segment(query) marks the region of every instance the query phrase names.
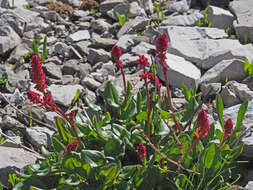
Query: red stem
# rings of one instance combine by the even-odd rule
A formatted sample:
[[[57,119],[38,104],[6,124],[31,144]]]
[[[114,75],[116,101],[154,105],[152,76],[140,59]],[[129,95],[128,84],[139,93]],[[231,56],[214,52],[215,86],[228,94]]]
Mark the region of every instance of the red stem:
[[[151,134],[150,125],[150,119],[151,107],[151,103],[149,95],[148,88],[147,78],[144,78],[145,88],[146,88],[147,104],[148,108],[147,119],[147,135],[149,139]],[[146,73],[145,67],[143,67],[143,72]]]
[[[173,120],[177,127],[180,133],[181,131],[182,133],[182,129],[177,120],[175,116],[174,109],[172,103],[172,99],[170,93],[169,83],[167,73],[168,72],[164,69],[163,69],[165,81],[166,83],[167,92],[169,103],[170,109],[172,113],[171,113]]]

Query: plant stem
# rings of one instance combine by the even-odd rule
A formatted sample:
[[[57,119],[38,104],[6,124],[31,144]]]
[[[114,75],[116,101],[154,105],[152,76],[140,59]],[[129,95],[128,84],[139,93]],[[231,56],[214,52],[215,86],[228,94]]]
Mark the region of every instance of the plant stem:
[[[163,69],[165,81],[166,83],[167,92],[169,103],[170,109],[172,113],[171,113],[173,120],[177,127],[180,133],[181,131],[182,133],[182,129],[177,120],[175,116],[174,109],[172,104],[172,100],[170,92],[169,84],[168,80],[167,71],[164,69]]]
[[[122,66],[121,68],[120,66],[120,69],[123,81],[124,87],[124,102],[123,106],[126,106],[127,104],[127,86],[126,82],[125,73]]]
[[[146,91],[147,101],[148,110],[147,117],[147,135],[149,139],[151,134],[150,125],[150,119],[151,107],[151,103],[149,95],[148,86],[147,78],[144,78],[145,87]],[[145,67],[143,67],[143,72],[146,73]]]

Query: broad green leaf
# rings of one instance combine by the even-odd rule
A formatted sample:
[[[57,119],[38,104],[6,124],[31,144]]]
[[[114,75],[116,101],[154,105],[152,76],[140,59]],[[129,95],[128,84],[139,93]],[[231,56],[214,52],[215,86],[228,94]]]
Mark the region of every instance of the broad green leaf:
[[[118,19],[119,23],[121,27],[124,25],[124,22],[125,20],[123,15],[122,17],[120,13],[116,11],[115,13]]]
[[[85,99],[85,101],[89,107],[93,110],[97,112],[102,111],[101,107],[95,104],[86,96]]]
[[[194,97],[191,97],[189,102],[188,103],[186,107],[186,109],[184,113],[183,118],[182,117],[181,122],[185,122],[189,120],[193,115],[195,110],[197,109],[198,105],[198,103]]]
[[[215,132],[216,137],[217,137],[220,141],[223,135],[223,133],[218,129],[216,129]]]
[[[71,136],[68,132],[64,126],[63,122],[60,117],[55,117],[54,120],[56,125],[61,138],[63,141],[68,143],[70,141],[71,137]]]
[[[53,137],[52,139],[52,143],[53,147],[56,152],[64,151],[66,148],[66,146],[59,141],[56,137]]]
[[[80,158],[80,154],[72,152],[73,153],[65,155],[62,162],[63,166],[65,169],[74,171],[77,168],[82,166],[81,160]]]
[[[238,112],[236,124],[234,129],[234,133],[237,131],[242,124],[245,114],[247,110],[248,104],[248,100],[246,100],[246,101],[242,103],[240,107]]]
[[[107,104],[108,103],[110,106],[118,108],[121,103],[119,92],[114,86],[111,82],[109,82],[105,85],[104,94],[104,98]]]
[[[81,158],[84,163],[87,163],[92,167],[102,166],[105,162],[106,160],[105,161],[105,156],[101,152],[94,150],[82,150],[81,154]]]
[[[47,44],[47,36],[45,36],[43,44],[43,50],[41,58],[42,63],[44,63],[44,62],[48,55]]]
[[[142,94],[139,92],[138,91],[137,98],[137,113],[140,113],[141,112],[142,102]]]
[[[216,146],[215,143],[211,143],[206,149],[205,147],[204,153],[201,159],[202,163],[204,164],[205,168],[210,169],[212,167],[214,159],[215,159],[216,150]]]
[[[220,95],[221,94],[217,94],[216,99],[216,109],[218,116],[218,118],[223,130],[224,130],[224,126],[223,111],[224,107],[222,99]]]
[[[186,85],[183,85],[182,91],[186,100],[189,101],[191,98],[192,97],[191,92]]]
[[[163,119],[171,119],[172,117],[170,113],[161,109],[158,109],[158,111]]]
[[[74,105],[77,101],[79,97],[81,92],[79,88],[76,92],[75,96],[72,101],[72,105]]]
[[[134,100],[130,100],[128,103],[127,109],[125,111],[124,109],[121,117],[122,120],[131,119],[137,112],[136,104]]]
[[[105,184],[108,184],[114,180],[117,176],[118,168],[116,164],[110,164],[106,166],[105,166],[102,168],[101,169],[99,174],[105,177],[105,180],[106,178]]]
[[[144,121],[142,120],[147,120],[147,112],[140,112],[136,117],[136,119],[140,122]]]
[[[118,139],[112,138],[114,139],[109,139],[106,143],[104,148],[104,152],[106,156],[116,157],[124,154],[125,148],[124,149],[124,144]]]
[[[97,127],[101,128],[104,124],[111,120],[111,116],[109,112],[108,113],[107,111],[106,116],[102,119],[103,120],[97,123]]]

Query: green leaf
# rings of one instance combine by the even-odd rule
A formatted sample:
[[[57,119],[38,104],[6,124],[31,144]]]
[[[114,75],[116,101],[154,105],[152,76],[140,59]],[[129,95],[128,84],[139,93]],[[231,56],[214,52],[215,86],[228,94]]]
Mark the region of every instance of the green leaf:
[[[158,110],[158,111],[163,119],[171,119],[172,117],[170,113],[166,111],[159,109]]]
[[[7,80],[8,76],[9,75],[5,72],[4,72],[1,77],[0,80],[0,84],[5,84]]]
[[[59,141],[56,137],[53,137],[52,140],[52,145],[55,151],[57,152],[64,151],[66,148],[66,146]]]
[[[115,13],[119,21],[120,26],[122,27],[124,24],[125,20],[124,16],[123,15],[122,17],[120,13],[116,11]]]
[[[216,137],[221,141],[223,134],[219,129],[216,129],[215,132]]]
[[[131,119],[137,112],[136,104],[134,100],[130,100],[129,102],[128,100],[128,105],[126,109],[127,110],[123,110],[123,113],[121,117],[122,120]]]
[[[97,123],[97,127],[101,128],[105,123],[111,120],[111,116],[109,112],[107,112],[107,113],[103,120]]]
[[[66,129],[63,124],[63,122],[61,118],[59,117],[55,117],[54,120],[58,130],[60,136],[63,141],[69,143],[71,138],[71,136]]]
[[[114,157],[123,155],[125,150],[124,144],[118,139],[112,138],[114,139],[109,139],[106,143],[104,148],[104,152],[106,156],[109,156]]]
[[[3,190],[3,186],[1,182],[0,185],[0,190]]]
[[[41,151],[42,155],[47,157],[53,154],[53,152],[49,152],[43,145],[41,148]]]
[[[108,184],[114,180],[117,176],[118,168],[116,164],[109,164],[105,166],[101,169],[99,174],[102,176],[104,176],[106,180],[105,183],[106,184]]]
[[[104,98],[107,104],[108,103],[110,106],[118,108],[121,102],[120,99],[119,92],[114,86],[111,82],[109,82],[105,85],[104,94]]]
[[[89,108],[93,109],[92,110],[97,112],[102,111],[101,107],[95,104],[86,96],[85,99],[86,104],[90,107]]]
[[[214,159],[215,159],[216,151],[216,147],[215,143],[211,143],[206,149],[205,147],[204,153],[201,159],[202,163],[204,164],[205,168],[210,169],[212,167]]]
[[[47,36],[45,36],[43,44],[43,50],[41,58],[42,63],[44,63],[44,62],[48,55],[47,44]]]
[[[147,120],[147,112],[140,112],[136,117],[136,119],[140,122],[144,121],[142,120]]]
[[[182,122],[186,122],[187,121],[191,118],[194,113],[194,112],[197,108],[198,107],[198,103],[194,97],[191,97],[189,102],[188,103],[186,107],[186,111],[185,111],[182,119],[181,120]]]
[[[125,22],[129,20],[130,9],[129,7],[125,14],[125,19],[124,20]]]
[[[88,163],[91,167],[94,167],[101,166],[106,162],[104,154],[99,151],[93,150],[82,150],[81,154],[81,158],[84,163]]]
[[[137,98],[137,113],[140,113],[141,112],[142,102],[142,94],[139,92],[138,91]]]
[[[217,94],[216,99],[216,109],[218,116],[218,118],[223,130],[224,130],[224,126],[223,111],[224,107],[222,99],[220,95],[221,94]]]
[[[77,101],[79,97],[81,92],[79,88],[76,92],[75,96],[72,101],[72,105],[74,105]]]
[[[238,112],[236,124],[234,129],[234,133],[237,131],[242,124],[245,114],[247,110],[248,104],[248,100],[246,100],[246,101],[242,103],[240,107]]]
[[[77,168],[82,166],[81,160],[80,158],[80,154],[78,153],[73,152],[70,154],[66,154],[64,157],[62,162],[63,166],[65,169],[74,171]]]

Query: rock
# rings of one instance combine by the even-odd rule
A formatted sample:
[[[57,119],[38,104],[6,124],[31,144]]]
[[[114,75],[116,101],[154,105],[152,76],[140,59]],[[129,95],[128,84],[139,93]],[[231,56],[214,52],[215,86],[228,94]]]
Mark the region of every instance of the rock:
[[[253,190],[253,181],[249,181],[245,187],[245,190]]]
[[[145,13],[151,14],[149,15],[153,14],[154,10],[154,6],[152,0],[143,0],[141,1],[145,11],[147,12]]]
[[[17,106],[23,103],[25,99],[23,94],[20,93],[19,89],[16,89],[12,95],[10,97],[10,101],[9,99],[10,103],[11,103],[16,106]]]
[[[248,107],[246,112],[245,115],[242,126],[242,129],[246,129],[253,125],[253,100],[250,100],[248,103]],[[229,118],[231,118],[232,119],[234,124],[236,124],[237,116],[239,110],[240,104],[227,108],[224,108],[223,116],[225,121]],[[252,157],[253,154],[248,154],[248,156]],[[253,149],[252,146],[250,151],[252,152]],[[253,139],[253,136],[250,136],[251,139]],[[253,141],[251,141],[252,143],[253,146]],[[245,146],[244,149],[246,148]]]
[[[7,186],[9,186],[8,179],[9,179],[9,175],[10,173],[14,173],[16,171],[20,172],[22,169],[28,165],[35,164],[36,160],[37,160],[38,156],[33,153],[26,151],[21,148],[14,148],[2,146],[0,146],[0,154],[5,156],[1,156],[0,161],[0,182]]]
[[[132,48],[131,53],[136,54],[134,55],[139,55],[150,54],[153,49],[153,52],[156,48],[155,46],[145,42],[142,42],[140,43],[136,46]]]
[[[164,26],[195,26],[197,21],[202,18],[204,17],[201,13],[197,12],[196,12],[194,13],[193,13],[189,15],[183,15],[171,16],[167,17],[162,21],[161,25]]]
[[[236,59],[232,59],[230,60],[225,60],[220,62],[210,69],[201,77],[200,82],[201,83],[205,82],[208,83],[216,82],[220,82],[224,83],[226,77],[230,80],[234,80],[239,81],[243,80],[246,76],[246,74],[244,71],[244,63],[242,60]]]
[[[39,148],[44,145],[49,145],[49,147],[51,143],[50,140],[51,138],[54,133],[54,131],[52,131],[45,127],[36,127],[36,126],[34,127],[26,128],[25,134],[29,142],[36,147]]]
[[[175,12],[183,13],[188,11],[189,10],[189,6],[190,6],[187,1],[188,0],[182,0],[180,1],[175,1],[172,3],[167,5],[167,8],[168,12],[172,13]]]
[[[139,57],[140,56],[136,56],[128,53],[126,53],[122,55],[120,59],[124,64],[123,67],[128,67],[129,65],[129,67],[133,66],[137,66],[137,61]]]
[[[168,51],[169,53],[184,57],[187,60],[197,64],[198,66],[202,66],[202,62],[211,60],[213,65],[217,64],[216,59],[217,57],[221,57],[226,54],[230,51],[237,48],[242,47],[238,40],[224,39],[219,39],[225,37],[226,35],[223,30],[212,28],[186,27],[170,26],[166,27],[160,28],[161,31],[166,31],[168,35],[169,39],[169,43],[170,45]],[[183,39],[184,43],[181,43]],[[220,61],[220,59],[217,60]]]
[[[87,56],[89,53],[89,47],[91,44],[91,42],[89,41],[82,41],[75,43],[74,46],[76,49],[81,55],[82,56]]]
[[[228,11],[218,7],[213,6],[209,6],[208,11],[208,18],[211,23],[212,23],[212,27],[217,28],[224,29],[224,30],[233,25],[233,22],[235,19],[232,13]]]
[[[182,88],[185,84],[188,88],[192,88],[196,87],[201,76],[200,70],[198,68],[188,61],[181,57],[166,53],[167,60],[166,58],[166,64],[168,67],[168,79],[171,85],[175,87]],[[159,63],[158,65],[158,75],[164,82],[164,77],[161,65]]]
[[[3,14],[0,18],[0,20],[6,24],[11,26],[18,35],[19,33],[19,35],[21,38],[24,32],[25,32],[27,23],[26,22],[25,20],[18,16],[13,13],[7,13]]]
[[[94,31],[99,33],[100,34],[106,32],[104,31],[108,31],[111,26],[112,25],[108,23],[101,19],[97,19],[99,20],[95,20],[91,21],[91,27]]]
[[[0,57],[4,55],[6,53],[14,48],[19,44],[21,43],[21,40],[17,33],[9,26],[7,25],[3,26],[0,26]]]
[[[80,19],[81,18],[86,17],[91,13],[89,11],[79,10],[74,10],[71,15],[70,18],[72,21],[76,21]]]
[[[81,82],[81,84],[88,88],[89,89],[94,91],[101,86],[101,83],[95,80],[90,76],[88,76],[84,78]]]
[[[25,126],[17,120],[13,118],[8,115],[4,115],[0,124],[0,127],[1,125],[3,129],[13,129],[11,130],[15,129],[20,128],[25,128]]]
[[[104,63],[109,61],[111,58],[111,57],[110,53],[109,53],[102,49],[96,49],[90,48],[89,51],[89,53],[87,57],[88,62],[92,65],[94,65],[96,63],[100,62],[104,62]]]
[[[221,91],[221,83],[211,83],[207,84],[202,84],[201,83],[200,88],[203,94],[203,96],[209,96],[207,97],[212,96],[214,96]]]
[[[63,76],[64,75],[71,75],[73,76],[80,75],[79,63],[79,61],[74,59],[70,59],[72,60],[69,60],[65,62],[64,63],[62,69]]]
[[[111,50],[113,46],[117,43],[117,40],[112,39],[108,38],[102,38],[98,35],[94,35],[93,33],[92,38],[92,47],[95,48],[99,48]]]
[[[51,85],[46,89],[52,94],[53,100],[54,98],[55,103],[62,105],[66,107],[69,107],[71,105],[72,101],[76,94],[76,90],[77,92],[78,88],[81,92],[85,89],[80,85],[53,85],[55,84]]]
[[[206,6],[210,5],[216,6],[222,8],[227,8],[229,5],[230,0],[200,0],[201,3],[203,7],[208,7]]]
[[[44,115],[43,121],[49,124],[50,125],[55,126],[54,119],[57,115],[59,118],[59,115],[57,113],[53,112],[49,111],[51,112],[45,112]]]
[[[48,62],[50,63],[43,64],[43,67],[45,74],[51,78],[57,79],[61,79],[62,77],[62,72],[60,67],[54,63],[52,62]]]
[[[253,91],[252,91],[248,88],[246,84],[242,84],[235,81],[229,81],[223,88],[221,94],[221,96],[223,100],[223,102],[226,107],[230,107],[237,104],[242,103],[246,100],[251,100],[253,97]]]
[[[131,47],[135,45],[135,43],[133,39],[135,36],[133,35],[124,35],[120,37],[116,45],[120,47],[123,53],[125,53],[129,50],[130,50]]]
[[[76,8],[79,8],[81,6],[82,2],[83,1],[75,0],[63,0],[63,2],[68,4]]]
[[[8,9],[9,7],[9,1],[7,0],[0,0],[0,8]]]
[[[14,8],[25,8],[29,5],[28,4],[26,0],[17,0],[19,1],[14,1]],[[9,4],[13,9],[12,0],[7,0],[9,1]]]
[[[253,42],[253,8],[252,10],[253,5],[253,1],[249,0],[234,0],[234,1],[230,3],[230,9],[233,14],[237,17],[237,19],[233,24],[237,36],[242,43],[248,43]]]
[[[100,2],[99,10],[102,14],[106,14],[107,12],[108,11],[112,9],[117,5],[121,3],[123,3],[126,1],[124,0],[107,0],[103,1],[101,4]]]
[[[8,62],[11,63],[15,63],[22,59],[26,53],[28,53],[30,49],[29,48],[27,44],[23,43],[20,44],[19,43],[11,53],[8,59]]]
[[[127,34],[132,34],[132,33],[144,30],[149,24],[150,20],[147,18],[138,16],[137,18],[136,16],[136,18],[125,23],[122,28],[121,28],[117,34],[117,36],[119,39],[122,35]]]
[[[68,40],[75,42],[81,41],[82,40],[86,40],[90,39],[90,35],[88,30],[80,30],[72,34],[68,37]]]
[[[253,76],[249,76],[242,81],[244,84],[247,84],[248,88],[252,90],[253,92]]]

